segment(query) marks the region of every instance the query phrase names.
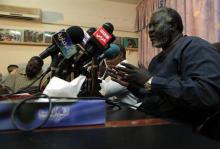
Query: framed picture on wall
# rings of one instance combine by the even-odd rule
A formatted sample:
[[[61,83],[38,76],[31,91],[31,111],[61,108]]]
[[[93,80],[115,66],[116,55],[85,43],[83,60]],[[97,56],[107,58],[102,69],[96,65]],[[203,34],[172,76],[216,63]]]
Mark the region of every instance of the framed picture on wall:
[[[40,31],[25,29],[6,29],[0,28],[0,43],[3,44],[11,44],[28,45],[41,45],[46,46],[51,44],[52,42],[52,37],[55,33],[56,32],[44,31]]]
[[[52,36],[56,33],[54,32],[44,32],[44,43],[52,43]]]
[[[124,37],[123,36],[122,42],[124,47],[127,48],[138,48],[138,38]]]
[[[30,42],[39,43],[43,43],[43,36],[45,34],[41,31],[26,30],[24,30],[24,42]]]
[[[7,42],[22,42],[23,38],[22,39],[23,35],[23,30],[11,29],[0,29],[0,41]]]
[[[122,37],[116,37],[115,41],[112,43],[119,44],[121,45],[122,43]]]

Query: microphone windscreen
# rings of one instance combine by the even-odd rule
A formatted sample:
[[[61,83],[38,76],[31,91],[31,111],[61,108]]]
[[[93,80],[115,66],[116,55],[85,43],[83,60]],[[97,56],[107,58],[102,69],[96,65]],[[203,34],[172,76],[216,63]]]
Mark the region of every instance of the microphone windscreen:
[[[114,26],[110,23],[106,23],[104,24],[103,25],[103,29],[104,27],[106,31],[110,34],[112,34],[113,30],[114,30]]]
[[[86,31],[90,36],[96,31],[96,28],[92,27],[90,28]]]
[[[70,36],[71,40],[73,43],[74,44],[81,43],[84,37],[84,32],[80,27],[76,26],[72,26],[70,27],[66,30],[66,31],[69,36]]]
[[[110,44],[110,48],[108,48],[105,52],[105,58],[108,59],[113,59],[119,55],[121,51],[120,52],[120,47],[118,45],[114,44]]]

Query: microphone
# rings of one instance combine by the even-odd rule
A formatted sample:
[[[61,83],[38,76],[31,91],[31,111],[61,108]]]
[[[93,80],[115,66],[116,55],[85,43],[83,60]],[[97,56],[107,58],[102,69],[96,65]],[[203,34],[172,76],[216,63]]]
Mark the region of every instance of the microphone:
[[[88,35],[92,36],[91,35],[97,30],[95,27],[92,27],[90,28],[86,31]]]
[[[109,48],[102,54],[97,58],[98,63],[101,63],[99,62],[105,58],[110,60],[115,58],[119,55],[121,51],[120,52],[120,47],[116,44],[110,44],[110,48]],[[90,62],[83,66],[83,67],[87,67],[92,64],[92,61],[90,61]]]
[[[114,44],[110,44],[110,48],[107,49],[103,54],[98,57],[98,60],[101,60],[105,58],[108,59],[113,59],[117,57],[120,53],[120,47],[118,45]]]
[[[86,46],[87,42],[92,35],[96,30],[96,28],[92,27],[90,28],[85,32],[84,31],[84,36],[82,44],[84,47]]]
[[[102,54],[104,51],[104,50],[109,48],[110,43],[111,43],[115,40],[115,36],[112,33],[114,29],[113,25],[110,23],[105,23],[92,34],[85,45],[85,49],[81,54],[76,57],[75,58],[75,63],[76,67],[78,67],[82,66],[86,63],[90,61],[93,56]],[[94,32],[94,29],[93,30]]]
[[[49,56],[53,56],[57,54],[61,51],[64,56],[68,59],[69,58],[76,53],[77,53],[77,51],[74,44],[81,43],[84,37],[84,33],[82,29],[80,27],[76,26],[71,26],[65,31],[66,30],[61,30],[61,31],[53,35],[53,41],[52,45],[51,45],[45,50],[41,53],[38,55],[42,58],[40,59],[44,59],[48,57]]]
[[[112,41],[113,38],[114,40],[114,35],[113,37],[112,33],[114,29],[113,25],[110,23],[106,23],[104,24],[93,33],[92,36],[94,38],[90,38],[91,40],[91,42],[95,43],[98,48],[99,46],[101,50],[102,49],[108,44],[109,44],[115,40]]]
[[[51,76],[52,78],[55,74],[56,69],[57,71],[57,65],[59,64],[60,60],[59,56],[59,52],[61,52],[64,57],[64,59],[68,59],[72,56],[78,52],[76,47],[75,44],[80,43],[81,43],[84,37],[84,33],[82,29],[80,27],[76,26],[71,26],[65,31],[64,29],[57,33],[53,35],[52,39],[53,43],[52,45],[51,45],[45,50],[41,53],[39,55],[41,59],[44,59],[48,57],[49,56],[51,56],[52,61],[50,66],[51,68]]]

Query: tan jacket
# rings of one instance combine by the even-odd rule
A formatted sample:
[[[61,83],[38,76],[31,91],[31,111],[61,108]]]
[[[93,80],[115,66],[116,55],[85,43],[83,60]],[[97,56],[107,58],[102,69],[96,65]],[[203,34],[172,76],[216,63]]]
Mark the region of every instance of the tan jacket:
[[[18,91],[18,90],[23,88],[27,86],[33,82],[37,78],[42,74],[42,71],[34,78],[30,80],[28,79],[26,75],[25,68],[21,69],[23,68],[18,68],[15,74],[9,74],[4,81],[4,84],[7,88],[8,87],[14,92]],[[32,87],[34,86],[38,86],[39,84],[40,78],[39,80],[35,82],[32,86]]]

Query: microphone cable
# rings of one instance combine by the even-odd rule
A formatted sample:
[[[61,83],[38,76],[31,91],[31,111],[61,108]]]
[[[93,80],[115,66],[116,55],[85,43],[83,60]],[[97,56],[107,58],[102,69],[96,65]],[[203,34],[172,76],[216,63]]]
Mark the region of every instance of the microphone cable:
[[[45,77],[51,71],[51,67],[48,67],[47,70],[44,73],[41,78],[39,82],[38,90],[41,92],[42,91],[45,84],[45,82],[47,83],[46,81],[50,80],[50,78],[49,79],[47,78],[46,81],[43,82],[43,80]],[[43,82],[43,83],[42,82]]]
[[[52,112],[53,107],[53,103],[52,99],[74,99],[78,101],[79,99],[83,100],[84,99],[91,99],[91,97],[83,97],[79,98],[67,97],[54,97],[46,95],[46,94],[39,93],[37,94],[36,94],[31,97],[26,98],[19,102],[13,107],[11,115],[11,120],[14,127],[19,130],[24,131],[33,131],[34,129],[41,128],[46,124],[50,117]],[[19,111],[19,108],[24,104],[29,101],[34,99],[38,99],[39,98],[48,98],[48,111],[47,115],[46,115],[44,120],[38,125],[34,127],[28,128],[23,127],[19,125],[18,124],[16,121],[16,116]],[[92,99],[101,99],[101,97],[92,97]],[[44,102],[43,100],[42,102]]]
[[[36,82],[40,79],[44,77],[50,70],[50,68],[47,69],[47,70],[38,77],[32,82],[30,84],[16,92],[14,93],[16,94],[24,92],[27,92],[28,87],[29,88]]]
[[[122,108],[120,104],[119,106],[119,102],[117,102],[107,99],[105,99],[106,103],[106,104],[110,105],[112,109],[116,107],[117,109],[115,111],[121,110]]]
[[[52,99],[74,99],[76,100],[91,99],[91,97],[82,97],[78,98],[68,97],[55,97],[49,96],[45,94],[39,93],[38,93],[30,97],[26,98],[23,100],[19,102],[13,107],[11,115],[11,119],[13,126],[19,130],[24,131],[33,131],[34,129],[41,128],[46,124],[50,117],[52,112],[53,107],[53,103]],[[21,106],[29,101],[36,99],[38,99],[39,98],[47,98],[48,100],[48,111],[46,115],[44,120],[41,123],[34,127],[28,128],[23,127],[19,125],[18,124],[16,121],[16,116],[19,111],[19,108],[21,108]],[[114,111],[122,110],[122,105],[128,106],[130,108],[134,107],[133,108],[137,109],[140,107],[130,104],[120,101],[114,101],[101,97],[92,97],[92,99],[100,99],[105,100],[106,104],[108,104],[112,106],[117,108],[118,109]],[[42,102],[44,102],[43,100]],[[37,102],[36,103],[37,105]]]
[[[123,108],[121,106],[123,105],[129,107],[129,108],[138,109],[139,107],[125,102],[119,101],[115,101],[108,99],[106,99],[106,103],[111,105],[114,106],[118,107],[118,110],[121,110]]]
[[[14,128],[16,128],[22,131],[31,131],[35,129],[40,128],[47,122],[51,114],[53,106],[52,103],[51,97],[50,97],[45,94],[37,93],[39,94],[36,94],[31,97],[25,99],[16,104],[12,110],[11,117],[12,124],[16,127]],[[28,101],[33,100],[31,99],[36,99],[38,98],[48,98],[49,102],[49,107],[48,112],[45,119],[43,119],[45,120],[41,122],[41,124],[31,128],[27,128],[20,126],[16,123],[16,115],[19,108]]]

